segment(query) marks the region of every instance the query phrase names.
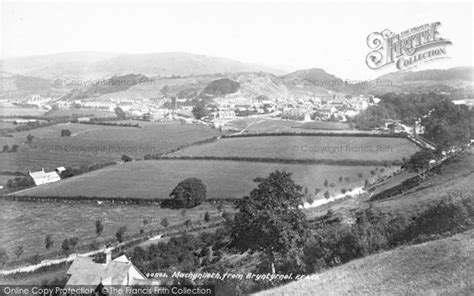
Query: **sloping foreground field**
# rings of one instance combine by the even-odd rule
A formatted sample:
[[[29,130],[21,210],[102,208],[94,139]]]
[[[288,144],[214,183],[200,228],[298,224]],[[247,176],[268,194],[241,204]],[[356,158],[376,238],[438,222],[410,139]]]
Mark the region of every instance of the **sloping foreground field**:
[[[332,269],[320,274],[315,274],[306,279],[294,282],[278,288],[262,292],[256,295],[364,295],[474,295],[474,229],[448,238],[400,248],[390,251],[366,257]]]
[[[163,218],[167,219],[170,226],[184,223],[188,219],[194,221],[203,221],[205,212],[209,212],[212,218],[220,216],[216,205],[206,204],[187,210],[184,216],[182,211],[161,208],[156,206],[118,205],[90,203],[35,202],[0,201],[2,212],[0,216],[0,247],[6,250],[10,260],[18,260],[14,254],[14,250],[20,246],[24,247],[24,252],[19,259],[23,259],[38,254],[44,258],[50,258],[52,253],[61,254],[61,242],[68,237],[75,236],[79,238],[78,246],[83,245],[96,241],[99,248],[103,246],[105,240],[113,239],[119,227],[126,226],[125,236],[135,235],[142,229],[146,232],[163,228],[160,223]],[[98,238],[95,231],[95,223],[99,219],[104,227],[102,235]],[[49,250],[45,250],[45,237],[49,234],[53,237],[54,244]],[[228,206],[224,205],[224,210],[228,210]]]
[[[293,164],[263,163],[239,161],[178,160],[148,160],[128,163],[105,168],[100,170],[63,180],[57,183],[47,184],[17,193],[18,195],[39,196],[52,196],[73,197],[77,196],[98,197],[127,197],[152,199],[157,198],[168,198],[169,194],[178,183],[186,178],[195,177],[201,179],[207,187],[207,198],[240,198],[249,193],[255,186],[253,180],[257,177],[267,177],[269,173],[278,169],[292,171],[294,180],[299,184],[308,188],[308,192],[314,192],[316,187],[324,191],[336,190],[336,188],[325,187],[323,183],[327,178],[329,184],[334,183],[338,186],[343,186],[347,189],[363,185],[365,180],[370,176],[370,171],[375,171],[375,167],[367,166],[336,166]],[[391,169],[385,168],[381,174],[388,174]],[[350,179],[339,182],[339,177]]]
[[[325,136],[259,136],[257,137],[246,137],[224,138],[212,143],[192,146],[172,154],[173,156],[244,157],[267,158],[302,159],[372,160],[385,161],[402,160],[403,157],[407,158],[419,150],[415,144],[404,138],[373,137]]]

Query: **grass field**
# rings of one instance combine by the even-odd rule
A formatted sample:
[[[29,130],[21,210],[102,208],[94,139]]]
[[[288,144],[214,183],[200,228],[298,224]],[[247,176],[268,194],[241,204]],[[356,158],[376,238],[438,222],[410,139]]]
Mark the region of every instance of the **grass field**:
[[[100,170],[61,181],[57,183],[43,185],[20,193],[21,195],[40,196],[62,196],[69,197],[78,196],[156,198],[166,198],[179,181],[192,177],[200,178],[206,185],[208,198],[239,198],[249,193],[256,185],[252,180],[258,177],[266,177],[271,172],[277,169],[284,169],[293,173],[294,180],[299,184],[308,188],[308,193],[313,193],[317,187],[321,189],[321,195],[327,190],[331,193],[335,193],[343,187],[347,189],[363,185],[365,180],[370,176],[369,170],[375,170],[375,167],[367,166],[336,166],[293,164],[219,161],[183,160],[148,160],[134,162],[110,167]],[[326,187],[322,184],[327,179],[329,184],[334,183],[334,187]],[[389,169],[385,168],[384,172],[378,172],[382,175],[391,173]],[[350,178],[339,182],[339,177]],[[358,173],[362,173],[362,177],[359,177]]]
[[[301,125],[301,128],[309,129],[324,130],[350,130],[350,127],[348,123],[337,122],[325,121],[313,121],[311,122],[307,122]]]
[[[51,118],[56,117],[73,117],[71,116],[80,117],[88,117],[111,118],[115,118],[116,116],[115,112],[109,111],[103,111],[83,108],[81,109],[72,108],[70,109],[52,110],[45,114],[45,117]]]
[[[249,137],[225,138],[213,143],[193,146],[177,152],[172,156],[204,156],[227,157],[233,156],[240,157],[282,158],[287,159],[336,159],[341,160],[345,159],[358,160],[386,160],[391,161],[409,157],[412,154],[418,151],[418,147],[407,139],[399,138],[361,137],[312,136],[266,136],[262,137]]]
[[[206,204],[187,210],[184,217],[182,211],[163,209],[158,206],[116,205],[107,204],[99,205],[95,203],[76,203],[72,204],[57,202],[26,202],[8,201],[2,200],[0,204],[2,211],[0,218],[0,247],[6,250],[10,259],[17,259],[13,252],[18,246],[24,246],[22,257],[32,256],[38,253],[47,257],[47,253],[60,251],[62,242],[66,237],[75,236],[79,238],[79,246],[95,241],[99,242],[114,238],[118,228],[124,225],[128,228],[125,235],[138,234],[141,228],[146,232],[150,230],[163,229],[159,222],[166,217],[170,225],[182,224],[185,220],[202,221],[206,210],[214,217],[220,215],[215,206]],[[102,235],[97,239],[94,222],[99,219],[103,222],[104,228]],[[44,241],[47,234],[53,235],[54,245],[48,252],[44,246]],[[143,222],[144,218],[149,222],[146,226]],[[228,206],[224,206],[223,210],[226,210]]]
[[[250,133],[289,132],[304,132],[308,133],[325,131],[336,132],[343,132],[348,133],[352,132],[357,133],[361,131],[350,129],[349,125],[345,123],[335,122],[328,122],[316,121],[304,123],[298,121],[259,117],[246,117],[244,118],[239,118],[227,122],[224,128],[236,131],[244,130],[244,133]]]
[[[13,133],[14,138],[0,137],[1,145],[8,145],[17,144],[21,145],[17,153],[0,153],[0,162],[2,171],[20,171],[37,170],[43,168],[51,170],[59,166],[74,166],[114,160],[119,160],[122,155],[126,154],[134,158],[142,158],[147,154],[154,154],[166,152],[181,146],[218,135],[218,131],[209,127],[192,125],[182,125],[178,123],[156,123],[146,125],[141,128],[107,126],[87,124],[60,124],[23,132]],[[60,137],[61,129],[69,129],[72,133],[72,137]],[[27,134],[35,136],[33,143],[28,145],[24,144]]]
[[[7,128],[14,128],[18,126],[16,125],[12,122],[0,122],[0,129]]]
[[[284,286],[256,294],[261,296],[268,295],[472,295],[474,291],[474,229],[452,237],[401,248],[362,258],[318,274],[311,275],[310,278],[294,282]]]
[[[26,108],[11,106],[13,107],[7,106],[2,106],[4,107],[0,107],[0,115],[3,116],[41,116],[45,114],[48,110],[30,107],[24,107]]]
[[[290,132],[292,129],[292,127],[301,125],[301,123],[295,121],[272,119],[267,119],[256,117],[247,117],[243,118],[239,118],[226,123],[225,127],[229,129],[239,131],[244,130],[245,133],[250,133],[273,132]]]

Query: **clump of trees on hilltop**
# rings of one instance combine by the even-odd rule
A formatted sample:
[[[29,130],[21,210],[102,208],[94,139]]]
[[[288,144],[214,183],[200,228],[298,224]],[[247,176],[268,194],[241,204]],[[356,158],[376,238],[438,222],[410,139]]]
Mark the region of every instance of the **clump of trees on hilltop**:
[[[204,88],[203,93],[205,95],[218,96],[222,96],[233,93],[237,92],[240,87],[240,83],[234,81],[227,78],[223,78],[221,79],[215,80],[211,82]]]

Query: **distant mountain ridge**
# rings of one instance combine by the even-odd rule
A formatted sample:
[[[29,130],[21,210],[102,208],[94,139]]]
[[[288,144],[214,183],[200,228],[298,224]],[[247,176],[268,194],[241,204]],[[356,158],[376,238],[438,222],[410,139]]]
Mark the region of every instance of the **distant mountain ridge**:
[[[38,56],[13,58],[0,61],[0,84],[0,97],[21,97],[31,93],[46,95],[64,94],[73,91],[89,94],[93,96],[102,95],[112,90],[103,91],[96,88],[86,89],[86,85],[90,85],[98,81],[105,81],[111,77],[135,74],[148,77],[161,87],[156,89],[152,86],[140,85],[131,86],[131,93],[141,96],[158,96],[162,87],[167,86],[171,91],[168,95],[186,96],[202,91],[207,84],[214,80],[227,78],[240,84],[236,96],[255,97],[262,95],[281,98],[288,96],[302,97],[306,96],[333,97],[337,94],[357,95],[361,94],[380,95],[390,92],[415,92],[419,93],[432,92],[451,92],[455,90],[462,95],[474,96],[473,67],[460,67],[443,70],[439,69],[429,70],[396,72],[383,75],[374,80],[353,84],[319,68],[304,69],[285,74],[279,70],[263,66],[244,63],[230,59],[178,52],[139,54],[128,54],[96,52],[75,52]],[[221,95],[235,92],[231,86],[232,92],[224,91]],[[92,83],[82,84],[72,83],[85,81]],[[172,80],[162,80],[162,78],[172,78]],[[124,92],[123,88],[115,91]],[[58,85],[56,79],[62,80]],[[138,95],[142,88],[143,94]]]
[[[382,94],[390,92],[413,92],[420,93],[433,92],[437,93],[442,92],[453,92],[453,90],[461,90],[461,93],[472,93],[474,86],[474,67],[454,67],[456,68],[444,69],[435,69],[416,71],[410,71],[396,72],[383,75],[371,81],[371,87],[369,90],[374,94]]]
[[[401,83],[407,83],[425,81],[439,81],[458,80],[470,82],[474,81],[474,67],[454,67],[456,68],[444,69],[435,69],[416,71],[412,71],[396,72],[383,75],[377,78],[380,80],[385,79],[391,80],[394,83],[400,84]]]
[[[179,52],[139,54],[98,53],[94,52],[74,52],[48,55],[12,58],[0,61],[0,71],[13,73],[28,76],[33,76],[48,79],[99,79],[108,78],[115,75],[123,75],[131,73],[141,73],[148,76],[166,76],[177,75],[181,76],[215,74],[220,73],[257,72],[267,72],[277,74],[284,74],[282,70],[264,66],[244,63],[231,59]]]

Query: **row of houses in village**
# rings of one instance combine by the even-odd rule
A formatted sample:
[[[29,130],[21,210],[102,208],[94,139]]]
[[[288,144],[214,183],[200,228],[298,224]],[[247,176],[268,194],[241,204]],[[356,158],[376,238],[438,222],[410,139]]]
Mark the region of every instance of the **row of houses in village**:
[[[289,95],[277,98],[270,98],[266,96],[260,96],[253,98],[237,97],[233,96],[229,97],[217,98],[212,106],[208,106],[209,120],[218,119],[224,119],[255,114],[264,114],[271,113],[286,119],[299,120],[329,120],[346,121],[348,117],[352,117],[369,106],[378,103],[379,99],[369,96],[343,96],[335,94],[328,96],[300,95]],[[192,117],[192,106],[187,99],[174,99],[173,107],[166,105],[164,100],[142,99],[138,100],[109,98],[98,101],[92,99],[68,101],[43,98],[38,95],[31,95],[26,98],[25,103],[52,109],[61,109],[78,108],[114,112],[119,108],[127,117],[154,121],[169,120],[179,116],[186,118]]]
[[[269,113],[279,116],[284,119],[301,120],[335,120],[343,122],[370,106],[376,104],[380,101],[378,98],[361,96],[355,97],[342,97],[334,95],[330,97],[318,97],[314,96],[310,97],[296,97],[292,96],[280,98],[270,99],[264,96],[261,96],[246,102],[243,98],[218,98],[216,104],[208,108],[211,118],[221,119],[232,118],[236,116],[243,116],[251,114],[264,114]]]

